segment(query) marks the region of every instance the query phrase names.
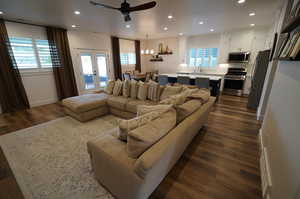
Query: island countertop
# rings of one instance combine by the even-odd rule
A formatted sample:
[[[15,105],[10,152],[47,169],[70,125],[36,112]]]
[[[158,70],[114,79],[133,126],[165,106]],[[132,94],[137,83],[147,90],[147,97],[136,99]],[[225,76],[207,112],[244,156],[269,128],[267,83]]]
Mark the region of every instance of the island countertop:
[[[187,76],[191,78],[192,79],[196,79],[197,77],[206,78],[210,78],[208,79],[217,81],[222,79],[222,77],[220,76],[213,75],[209,75],[193,74],[184,74],[168,73],[164,73],[159,75],[165,75],[169,77],[176,78],[179,76]]]

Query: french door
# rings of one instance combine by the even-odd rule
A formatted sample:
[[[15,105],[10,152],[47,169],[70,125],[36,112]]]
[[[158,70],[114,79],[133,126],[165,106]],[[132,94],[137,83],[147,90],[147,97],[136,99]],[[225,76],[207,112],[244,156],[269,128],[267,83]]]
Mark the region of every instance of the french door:
[[[108,57],[107,53],[103,52],[94,52],[82,51],[78,54],[80,55],[81,67],[81,72],[82,90],[95,90],[100,88],[105,87],[108,79]]]

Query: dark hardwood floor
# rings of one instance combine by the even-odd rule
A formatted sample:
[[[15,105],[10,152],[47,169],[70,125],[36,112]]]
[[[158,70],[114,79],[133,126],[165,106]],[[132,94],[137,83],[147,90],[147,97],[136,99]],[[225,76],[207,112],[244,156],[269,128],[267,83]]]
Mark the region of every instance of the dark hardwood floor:
[[[259,165],[259,153],[257,139],[258,132],[260,125],[255,119],[255,112],[246,108],[247,98],[223,95],[215,105],[209,117],[208,124],[195,138],[177,164],[163,181],[150,198],[157,199],[165,198],[170,199],[256,199],[261,199],[261,187]],[[52,104],[33,108],[27,111],[23,111],[12,114],[8,114],[0,115],[0,123],[6,124],[6,128],[0,128],[0,135],[2,135],[18,130],[46,122],[64,116],[61,105],[59,104]],[[0,199],[19,199],[23,197],[4,155],[0,148]]]

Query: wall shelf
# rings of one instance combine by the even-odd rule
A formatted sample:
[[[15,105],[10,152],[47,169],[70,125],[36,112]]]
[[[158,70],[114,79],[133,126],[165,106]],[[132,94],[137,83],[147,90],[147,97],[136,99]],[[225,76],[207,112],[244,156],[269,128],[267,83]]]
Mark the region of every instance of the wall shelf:
[[[291,58],[282,58],[278,57],[280,58],[275,58],[275,60],[282,61],[300,61],[300,59],[298,58],[295,59]]]
[[[163,62],[163,59],[150,59],[150,62]]]
[[[172,52],[167,52],[163,53],[158,53],[158,55],[172,55],[174,53]]]

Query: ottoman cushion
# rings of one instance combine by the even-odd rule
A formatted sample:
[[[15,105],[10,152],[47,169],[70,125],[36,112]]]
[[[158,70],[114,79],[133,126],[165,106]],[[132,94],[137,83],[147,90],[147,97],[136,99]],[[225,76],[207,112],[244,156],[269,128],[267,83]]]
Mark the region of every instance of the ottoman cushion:
[[[110,95],[108,95],[104,93],[101,93],[97,94],[87,94],[79,96],[68,98],[63,100],[62,102],[64,106],[76,113],[80,113],[92,110],[106,105],[106,102],[109,96]]]

